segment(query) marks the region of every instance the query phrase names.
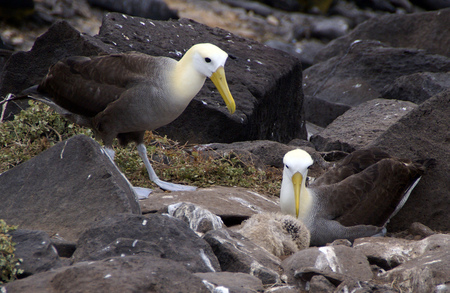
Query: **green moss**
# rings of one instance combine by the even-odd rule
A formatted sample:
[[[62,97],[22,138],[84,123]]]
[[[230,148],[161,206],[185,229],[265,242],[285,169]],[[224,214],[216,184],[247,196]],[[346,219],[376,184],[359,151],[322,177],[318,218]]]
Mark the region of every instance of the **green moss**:
[[[151,132],[146,132],[145,141],[154,169],[160,177],[167,181],[205,187],[216,185],[227,186],[237,186],[249,188],[268,194],[278,195],[281,178],[281,171],[274,169],[260,170],[241,161],[238,156],[231,154],[227,157],[215,158],[208,157],[197,151],[192,151],[192,146],[180,144],[165,137],[159,136]],[[55,112],[51,111],[49,107],[41,103],[30,101],[30,107],[17,115],[13,121],[6,121],[0,124],[0,172],[5,171],[37,155],[57,143],[78,134],[84,134],[93,138],[93,132],[89,129],[81,127],[68,121]],[[116,153],[115,162],[133,185],[145,187],[156,187],[149,179],[145,168],[133,144],[125,148],[114,146]]]
[[[16,229],[16,226],[8,226],[4,220],[0,219],[0,284],[6,283],[15,280],[17,275],[23,273],[23,270],[16,268],[20,264],[20,260],[16,258],[14,254],[15,250],[15,243],[12,242],[12,237],[8,233]]]

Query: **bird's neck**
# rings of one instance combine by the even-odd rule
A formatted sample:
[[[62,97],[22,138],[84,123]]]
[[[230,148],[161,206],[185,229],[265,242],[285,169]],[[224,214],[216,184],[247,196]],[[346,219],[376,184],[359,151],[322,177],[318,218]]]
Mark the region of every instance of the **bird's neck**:
[[[189,51],[179,60],[175,66],[172,76],[173,92],[175,98],[181,103],[187,105],[196,95],[200,90],[204,84],[206,78],[207,77],[197,71],[193,65],[192,61],[192,57]]]
[[[305,186],[306,176],[303,179],[300,192],[300,200],[299,213],[299,217],[297,218],[304,220],[304,221],[308,218],[311,211],[313,201],[312,192],[312,191]]]

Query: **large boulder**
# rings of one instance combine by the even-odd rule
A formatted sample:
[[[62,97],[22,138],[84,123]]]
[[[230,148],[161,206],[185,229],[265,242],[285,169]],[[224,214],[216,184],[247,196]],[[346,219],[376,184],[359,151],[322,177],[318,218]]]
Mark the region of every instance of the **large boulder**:
[[[448,253],[450,245],[450,235],[446,234],[436,234],[419,241],[410,241],[402,239],[390,238],[364,238],[356,240],[353,247],[367,256],[370,262],[382,268],[375,278],[376,282],[388,283],[395,282],[396,287],[405,292],[448,292],[449,287],[450,265],[450,254]]]
[[[425,101],[435,95],[450,88],[450,73],[446,72],[440,72],[436,73],[430,72],[419,72],[407,75],[395,79],[393,83],[383,90],[381,97],[385,99],[394,99],[408,101],[419,104]]]
[[[19,225],[20,229],[42,230],[51,235],[57,234],[68,241],[76,241],[87,225],[96,219],[120,213],[140,214],[140,208],[130,184],[109,158],[98,143],[86,136],[80,135],[57,144],[43,153],[0,175],[0,215],[9,225]]]
[[[266,250],[255,244],[245,237],[238,233],[228,229],[218,229],[207,232],[203,237],[212,248],[220,263],[222,271],[248,273],[260,279],[263,284],[274,284],[279,283],[280,279],[278,272],[279,270],[280,259],[271,254]]]
[[[177,292],[210,292],[200,278],[194,275],[190,272],[182,265],[176,261],[150,256],[127,256],[121,257],[111,258],[100,261],[81,262],[73,265],[34,275],[27,278],[9,283],[5,286],[5,291],[13,293],[75,292],[174,292],[175,287]]]
[[[384,270],[388,271],[398,266],[406,263],[416,258],[434,255],[439,255],[449,250],[450,248],[450,235],[446,234],[436,234],[418,241],[408,240],[399,238],[387,237],[369,237],[356,239],[353,245],[353,248],[363,253],[368,259],[370,263],[378,266]]]
[[[398,78],[420,72],[445,73],[450,71],[450,58],[442,55],[432,54],[420,49],[390,47],[375,41],[359,40],[352,43],[344,55],[333,57],[306,69],[304,73],[305,118],[309,121],[323,127],[328,125],[345,111],[364,102],[380,97],[386,89]],[[413,95],[410,100],[416,100]]]
[[[15,251],[14,253],[16,258],[21,259],[20,264],[18,268],[22,270],[21,277],[27,276],[57,268],[62,266],[62,263],[57,251],[53,245],[49,236],[44,231],[28,230],[19,229],[10,233],[12,237],[12,240],[15,244]]]
[[[202,239],[182,221],[168,215],[152,214],[146,217],[142,216],[126,214],[120,214],[100,220],[92,224],[81,236],[77,244],[77,249],[74,254],[73,258],[75,262],[90,260],[99,260],[115,256],[138,255],[143,256],[148,255],[160,257],[177,261],[184,265],[189,271],[196,272],[213,272],[220,271],[220,266],[210,246]]]
[[[433,54],[437,54],[450,57],[450,35],[441,32],[447,31],[450,26],[450,8],[437,11],[406,14],[390,14],[378,17],[374,17],[367,21],[359,25],[351,32],[346,35],[331,42],[316,55],[315,63],[321,62],[333,57],[344,56],[350,48],[352,43],[357,40],[375,40],[397,48],[410,48],[423,49]]]
[[[300,286],[304,285],[300,277],[299,279],[298,272],[302,272],[318,270],[325,273],[330,273],[333,277],[341,282],[345,280],[350,280],[367,281],[373,279],[373,274],[366,256],[362,253],[346,246],[342,245],[324,246],[319,248],[313,247],[299,251],[284,260],[281,264],[289,284],[295,284]]]
[[[337,118],[322,131],[310,138],[311,141],[319,151],[328,151],[339,150],[351,153],[351,152],[365,147],[377,138],[402,117],[417,106],[416,104],[406,101],[379,99],[374,99],[354,107],[349,110]]]

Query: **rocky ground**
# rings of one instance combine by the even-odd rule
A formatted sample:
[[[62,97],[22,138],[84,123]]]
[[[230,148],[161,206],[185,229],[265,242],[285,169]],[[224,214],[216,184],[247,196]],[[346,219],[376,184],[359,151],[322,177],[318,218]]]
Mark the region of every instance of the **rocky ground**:
[[[450,34],[450,10],[422,1],[378,1],[375,7],[359,7],[353,2],[340,1],[329,9],[326,15],[314,14],[315,8],[305,8],[309,13],[286,11],[248,1],[166,0],[168,4],[184,20],[158,21],[112,13],[102,20],[103,11],[82,1],[39,2],[37,20],[14,25],[3,23],[0,33],[6,44],[2,52],[0,94],[17,93],[40,80],[50,65],[61,58],[73,55],[92,55],[133,50],[176,58],[193,43],[210,42],[218,44],[233,57],[226,62],[227,78],[237,105],[236,114],[228,116],[208,83],[180,118],[159,131],[173,139],[198,144],[197,149],[220,154],[236,153],[258,167],[272,166],[281,169],[283,153],[298,146],[306,150],[314,157],[313,176],[319,175],[347,153],[366,147],[380,147],[393,155],[415,159],[435,159],[436,163],[423,177],[403,208],[388,224],[389,237],[361,238],[353,242],[337,241],[327,246],[302,249],[291,255],[274,255],[256,244],[258,240],[244,237],[239,225],[254,214],[279,211],[277,199],[244,188],[224,187],[205,188],[194,192],[155,192],[146,200],[137,201],[128,182],[114,164],[102,154],[100,146],[87,136],[76,136],[0,175],[0,217],[20,228],[12,234],[24,271],[22,278],[3,287],[6,292],[69,292],[74,289],[87,292],[125,292],[129,291],[172,292],[175,287],[181,292],[211,292],[225,288],[232,292],[346,292],[354,290],[366,292],[446,292],[450,290],[449,226],[450,154]],[[180,201],[194,204],[177,212]],[[2,119],[18,110],[7,108]],[[280,49],[276,51],[262,42]]]

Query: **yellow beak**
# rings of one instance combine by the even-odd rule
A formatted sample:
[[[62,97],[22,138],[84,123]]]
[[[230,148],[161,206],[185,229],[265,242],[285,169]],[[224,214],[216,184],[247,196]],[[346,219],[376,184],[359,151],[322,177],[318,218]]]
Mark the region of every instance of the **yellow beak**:
[[[211,79],[221,95],[226,104],[230,114],[234,114],[236,107],[235,102],[230,92],[226,79],[224,68],[225,67],[221,66],[211,75],[210,79]]]
[[[296,218],[298,218],[299,214],[300,197],[300,193],[302,181],[303,179],[301,174],[297,172],[292,176],[292,180],[294,187],[295,205],[296,214]]]

